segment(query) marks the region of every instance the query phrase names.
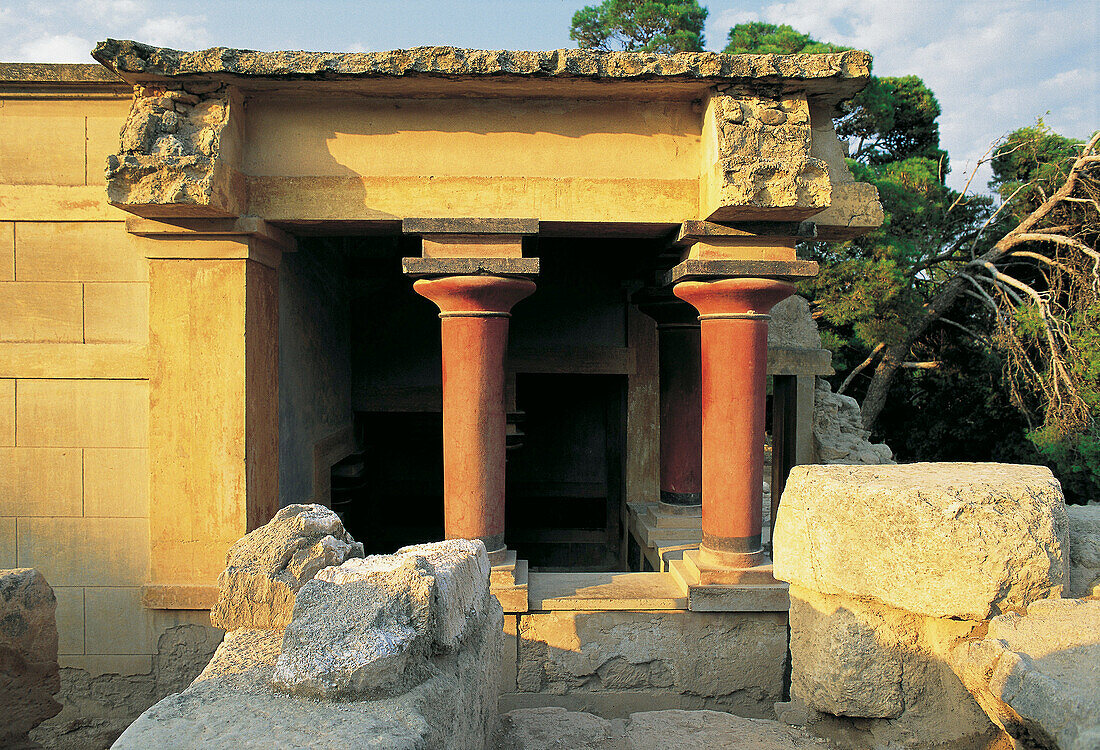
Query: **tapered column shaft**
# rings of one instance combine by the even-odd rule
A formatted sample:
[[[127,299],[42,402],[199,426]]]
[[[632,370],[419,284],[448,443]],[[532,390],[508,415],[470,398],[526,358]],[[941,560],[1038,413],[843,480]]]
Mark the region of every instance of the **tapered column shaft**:
[[[792,284],[769,279],[738,278],[713,281],[686,281],[675,285],[674,294],[692,304],[700,312],[701,334],[702,440],[702,517],[703,539],[701,550],[710,562],[733,567],[755,566],[762,558],[761,540],[763,447],[765,434],[765,408],[768,310],[795,290]]]
[[[504,358],[507,347],[508,322],[510,307],[533,292],[536,284],[527,279],[484,276],[453,276],[415,281],[414,290],[440,307],[443,375],[443,431],[445,538],[481,539],[490,553],[504,547],[505,513],[505,453]]]

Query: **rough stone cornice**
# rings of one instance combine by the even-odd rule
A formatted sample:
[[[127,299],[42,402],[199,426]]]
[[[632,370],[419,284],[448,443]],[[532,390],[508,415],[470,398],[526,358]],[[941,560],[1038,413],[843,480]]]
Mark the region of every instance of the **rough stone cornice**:
[[[152,46],[133,41],[109,39],[98,44],[91,56],[131,83],[195,76],[219,75],[243,79],[324,80],[382,78],[422,76],[452,78],[502,77],[616,80],[696,80],[714,83],[794,84],[811,93],[820,92],[838,100],[853,95],[865,85],[870,74],[871,55],[862,51],[822,54],[786,55],[733,55],[710,52],[668,54],[613,52],[602,53],[579,49],[540,51],[475,50],[450,47],[426,47],[380,52],[344,53],[288,51],[268,52],[220,48],[189,52]]]

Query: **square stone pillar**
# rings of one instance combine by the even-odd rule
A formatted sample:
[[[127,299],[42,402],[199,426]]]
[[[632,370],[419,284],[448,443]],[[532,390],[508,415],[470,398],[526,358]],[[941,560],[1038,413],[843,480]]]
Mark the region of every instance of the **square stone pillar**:
[[[150,579],[142,594],[145,605],[152,608],[207,609],[216,597],[216,578],[224,567],[227,549],[240,537],[269,520],[278,509],[278,329],[277,270],[282,250],[293,246],[292,239],[226,222],[199,222],[189,229],[142,220],[130,220],[130,232],[149,238],[142,241],[150,265],[149,304],[150,408]]]

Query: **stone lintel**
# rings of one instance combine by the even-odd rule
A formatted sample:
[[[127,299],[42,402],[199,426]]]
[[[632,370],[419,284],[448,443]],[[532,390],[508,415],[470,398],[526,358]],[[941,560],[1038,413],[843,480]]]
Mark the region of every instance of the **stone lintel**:
[[[404,257],[402,261],[402,272],[413,278],[464,275],[533,276],[539,273],[539,258],[493,257],[456,257],[446,258]]]
[[[816,227],[813,221],[740,222],[733,224],[723,224],[702,220],[690,220],[682,223],[678,230],[677,236],[673,244],[677,246],[689,246],[701,240],[723,237],[751,238],[756,237],[794,237],[798,240],[816,238]]]
[[[661,279],[661,283],[666,286],[687,280],[709,280],[744,277],[757,278],[770,278],[784,280],[796,280],[816,276],[819,269],[817,262],[800,260],[705,260],[688,258],[682,261],[664,274]]]
[[[157,220],[139,217],[129,217],[126,222],[126,229],[131,234],[143,237],[185,239],[198,236],[221,237],[247,237],[260,240],[287,252],[297,251],[297,240],[291,235],[273,226],[259,217],[245,216],[226,218],[163,218]]]
[[[433,234],[455,235],[501,234],[506,235],[533,235],[539,233],[539,220],[534,218],[404,218],[402,222],[402,233],[425,235]]]

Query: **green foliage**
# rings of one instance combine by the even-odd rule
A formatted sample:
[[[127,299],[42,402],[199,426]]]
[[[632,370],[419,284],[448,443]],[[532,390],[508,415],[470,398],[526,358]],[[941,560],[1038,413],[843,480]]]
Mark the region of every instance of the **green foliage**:
[[[1021,128],[1008,135],[995,151],[991,163],[993,178],[989,184],[1000,193],[1002,200],[1007,200],[1014,196],[1013,210],[1020,219],[1036,207],[1065,180],[1070,165],[1079,153],[1080,142],[1054,133],[1040,119],[1035,126]]]
[[[703,30],[708,11],[695,0],[605,0],[600,5],[586,6],[573,15],[570,36],[580,48],[601,51],[621,50],[666,53],[703,50],[704,42]]]
[[[845,114],[836,125],[839,137],[856,139],[853,158],[871,164],[883,164],[913,158],[925,158],[936,164],[940,181],[946,176],[948,169],[946,152],[939,148],[939,133],[937,119],[942,112],[934,95],[918,76],[872,78],[867,87],[845,106]]]
[[[733,54],[787,54],[841,52],[851,48],[832,44],[818,42],[807,35],[796,31],[788,25],[776,25],[759,22],[751,22],[735,26],[728,32],[728,42],[723,52]]]

